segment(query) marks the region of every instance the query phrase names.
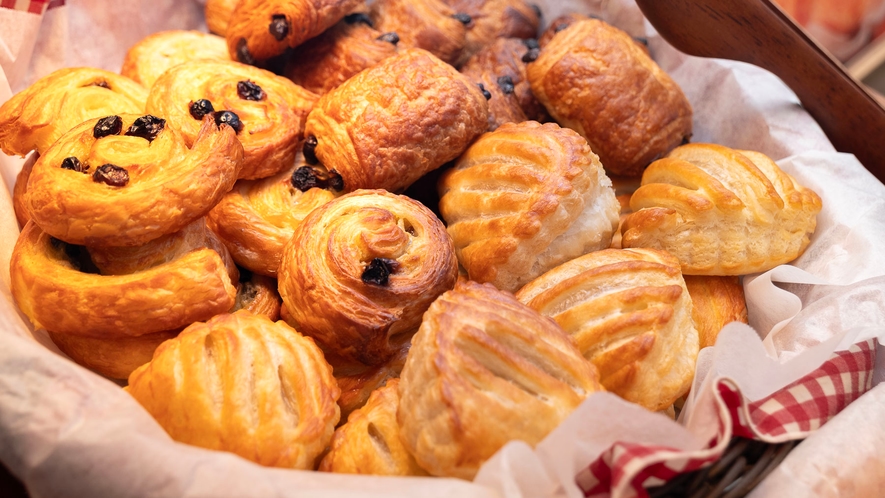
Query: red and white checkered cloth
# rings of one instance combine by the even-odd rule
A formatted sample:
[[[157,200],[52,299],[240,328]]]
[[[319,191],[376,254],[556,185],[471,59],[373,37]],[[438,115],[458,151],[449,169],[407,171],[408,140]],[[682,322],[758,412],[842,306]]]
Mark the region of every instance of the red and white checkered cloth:
[[[729,378],[718,379],[714,392],[719,414],[719,431],[703,450],[686,451],[660,446],[651,446],[632,443],[616,443],[576,476],[576,482],[587,497],[608,496],[647,496],[646,487],[658,486],[683,473],[699,469],[718,460],[733,437],[738,436],[774,443],[803,438],[835,416],[850,403],[870,389],[876,353],[875,339],[855,344],[846,351],[836,353],[816,370],[785,388],[765,398],[750,402],[742,395],[740,389]]]
[[[0,8],[5,8],[14,10],[25,11],[33,14],[42,15],[46,10],[64,5],[66,0],[0,0]]]

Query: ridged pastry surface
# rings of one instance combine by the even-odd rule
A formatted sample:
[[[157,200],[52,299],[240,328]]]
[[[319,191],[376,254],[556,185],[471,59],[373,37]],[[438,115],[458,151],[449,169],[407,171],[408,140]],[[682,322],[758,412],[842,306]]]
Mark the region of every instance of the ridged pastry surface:
[[[157,32],[146,37],[131,47],[126,53],[121,70],[122,75],[128,77],[149,89],[158,78],[169,69],[177,65],[195,60],[204,59],[230,60],[224,38],[218,36],[197,31],[175,30]]]

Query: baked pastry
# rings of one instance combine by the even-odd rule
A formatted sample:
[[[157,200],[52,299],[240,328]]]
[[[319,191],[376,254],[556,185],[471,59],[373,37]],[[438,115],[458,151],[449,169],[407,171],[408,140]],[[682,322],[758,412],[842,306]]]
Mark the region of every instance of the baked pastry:
[[[398,342],[394,344],[396,351],[393,357],[386,362],[376,366],[368,366],[340,358],[330,353],[326,353],[325,357],[333,368],[333,372],[341,392],[338,402],[342,415],[342,419],[346,419],[350,413],[366,404],[373,391],[385,385],[388,380],[398,378],[405,363],[410,347],[410,336],[398,338]]]
[[[705,276],[685,275],[684,280],[693,304],[693,319],[699,334],[699,349],[714,346],[719,333],[724,326],[732,322],[748,323],[747,307],[742,284],[739,276]]]
[[[270,177],[258,180],[240,180],[235,185],[207,215],[209,225],[222,239],[239,265],[257,274],[276,277],[284,246],[289,241],[295,229],[312,210],[334,199],[340,194],[328,181],[325,174],[304,162],[303,156],[299,150],[293,164],[288,168]]]
[[[148,111],[166,119],[183,134],[189,145],[198,136],[203,116],[212,115],[218,121],[229,121],[237,131],[237,136],[244,147],[244,157],[239,179],[255,179],[270,176],[290,166],[293,162],[304,127],[304,121],[318,97],[283,77],[261,69],[230,61],[217,61],[201,60],[177,66],[163,74],[152,87],[147,102]]]
[[[358,74],[321,98],[307,119],[305,157],[310,161],[312,155],[331,172],[339,174],[346,192],[362,189],[384,189],[394,192],[400,191],[428,172],[457,157],[464,151],[469,143],[487,127],[488,105],[479,87],[448,65],[424,50],[407,49]]]
[[[206,0],[204,8],[205,19],[209,31],[222,37],[226,36],[227,29],[231,16],[240,0]]]
[[[423,205],[406,197],[379,190],[354,192],[336,199],[313,210],[296,230],[291,240],[285,247],[279,273],[279,290],[295,328],[318,341],[322,348],[341,357],[368,365],[378,365],[389,360],[398,351],[396,335],[412,334],[420,324],[422,314],[436,297],[453,286],[457,275],[457,264],[452,243],[441,222]]]
[[[50,332],[47,333],[55,345],[65,354],[78,364],[107,377],[114,379],[127,379],[134,370],[150,361],[156,348],[164,342],[177,336],[180,331],[160,332],[131,337],[127,336],[108,338],[99,338],[63,333]]]
[[[466,34],[467,41],[462,60],[479,51],[499,38],[511,38],[529,39],[537,36],[541,18],[541,12],[539,8],[522,0],[443,0],[443,2],[457,12],[466,14],[472,19]]]
[[[121,74],[132,79],[149,89],[160,76],[169,69],[177,65],[195,60],[204,59],[230,60],[224,38],[218,36],[197,31],[174,30],[155,33],[143,39],[131,47],[126,53],[122,67]]]
[[[413,47],[427,50],[440,59],[450,64],[457,64],[469,55],[465,51],[468,30],[473,24],[472,18],[464,13],[458,12],[450,7],[443,0],[374,0],[370,6],[370,17],[376,28],[382,32],[396,32],[404,47]]]
[[[315,460],[329,442],[339,418],[336,400],[339,392],[329,367],[316,345],[283,322],[274,322],[245,310],[232,314],[220,314],[204,323],[195,323],[159,347],[150,362],[131,374],[127,390],[176,441],[211,449],[231,452],[262,465],[300,469],[313,469]]]
[[[509,441],[518,439],[534,446],[564,420],[589,394],[601,390],[595,367],[581,356],[573,340],[553,322],[516,301],[511,294],[500,291],[488,284],[459,281],[454,290],[444,293],[429,308],[416,335],[399,383],[400,404],[397,415],[402,441],[421,467],[434,475],[472,479],[482,463]]]
[[[29,155],[23,164],[21,169],[18,174],[13,189],[13,207],[16,219],[21,229],[30,219],[25,198],[26,196],[27,185],[33,166],[40,155],[35,151]]]
[[[692,132],[692,107],[679,87],[628,34],[597,19],[586,19],[574,23],[567,29],[560,31],[544,46],[535,60],[527,65],[527,76],[534,94],[559,124],[573,129],[585,137],[609,173],[636,177],[651,162],[688,139]],[[628,87],[631,91],[611,91]]]
[[[400,440],[396,417],[397,409],[399,405],[398,386],[398,379],[390,379],[385,386],[373,391],[366,405],[350,415],[346,423],[336,430],[331,443],[331,449],[321,461],[318,470],[326,472],[378,475],[405,475],[422,476],[428,474],[419,467]]]
[[[757,152],[735,150],[715,144],[688,144],[674,150],[665,158],[652,164],[642,178],[642,185],[631,197],[631,213],[622,226],[622,247],[650,247],[666,250],[679,258],[683,273],[693,275],[741,275],[764,271],[797,258],[805,249],[816,226],[816,215],[822,209],[821,200],[816,193],[800,185],[766,156]]]
[[[506,124],[478,138],[440,180],[440,211],[454,242],[459,262],[466,270],[471,280],[493,283],[498,288],[512,292],[549,269],[588,252],[608,247],[618,223],[618,206],[611,184],[597,158],[584,139],[574,132],[552,123],[523,122]]]
[[[32,220],[51,236],[73,244],[95,246],[136,246],[178,230],[207,213],[233,185],[240,170],[243,150],[233,129],[225,124],[217,125],[210,116],[204,119],[192,144],[186,144],[185,139],[175,126],[166,126],[166,121],[153,115],[122,114],[86,121],[66,133],[40,156],[31,173],[25,198]]]
[[[64,68],[41,78],[0,106],[0,150],[9,155],[24,156],[33,150],[42,154],[59,138],[75,126],[87,120],[120,113],[143,113],[148,90],[128,78],[107,71],[90,68]]]
[[[277,289],[277,281],[273,278],[256,274],[244,269],[240,268],[239,283],[234,305],[231,309],[231,313],[241,310],[246,310],[254,314],[264,316],[273,321],[279,320],[282,302]]]
[[[515,294],[517,299],[543,315],[551,317],[577,341],[578,350],[599,369],[600,381],[605,388],[627,400],[639,404],[652,411],[663,411],[689,390],[693,379],[698,351],[698,333],[692,321],[692,304],[676,259],[663,251],[644,249],[625,250],[608,249],[588,254],[563,264],[532,281]]]

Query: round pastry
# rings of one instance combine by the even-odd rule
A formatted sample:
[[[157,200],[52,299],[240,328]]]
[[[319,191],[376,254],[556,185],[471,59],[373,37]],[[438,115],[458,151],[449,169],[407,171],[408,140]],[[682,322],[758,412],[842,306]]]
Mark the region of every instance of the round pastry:
[[[495,131],[484,134],[460,157],[452,169],[444,173],[440,181],[440,211],[453,239],[460,264],[465,268],[471,280],[493,283],[498,288],[512,292],[549,269],[588,252],[608,247],[618,223],[618,205],[611,184],[597,158],[584,139],[574,132],[552,123],[523,122],[504,124]]]
[[[254,314],[264,316],[273,321],[280,320],[281,311],[281,299],[278,292],[276,279],[256,274],[244,269],[239,269],[240,277],[234,305],[230,313],[243,309],[248,310]]]
[[[121,71],[122,75],[128,77],[149,89],[160,76],[169,69],[180,64],[200,59],[230,60],[224,38],[214,35],[195,31],[172,30],[155,33],[143,39],[131,47],[126,53]]]
[[[622,247],[648,247],[666,250],[679,259],[683,273],[691,275],[740,275],[761,272],[791,261],[803,253],[816,226],[816,216],[822,207],[819,195],[797,183],[766,156],[757,152],[735,150],[715,144],[688,144],[674,150],[665,158],[653,163],[642,177],[642,185],[631,197],[630,205],[634,212],[625,219],[622,229]]]
[[[606,249],[588,254],[560,265],[529,283],[516,293],[516,299],[543,315],[551,317],[575,339],[581,353],[599,369],[600,381],[605,388],[629,401],[639,404],[652,411],[664,410],[689,390],[694,376],[696,359],[699,351],[698,334],[692,320],[692,304],[676,259],[663,251],[641,249],[633,250]]]
[[[314,157],[331,172],[341,176],[345,191],[376,188],[399,192],[425,174],[458,157],[472,140],[487,128],[488,105],[479,87],[453,68],[424,50],[407,49],[358,74],[322,97],[307,118],[305,156],[310,163]]]
[[[245,310],[232,314],[219,315],[204,323],[196,323],[183,330],[177,338],[165,342],[156,351],[151,362],[137,369],[129,378],[128,391],[176,441],[205,448],[231,452],[262,465],[300,469],[313,469],[315,460],[328,444],[339,419],[339,411],[336,402],[339,391],[321,352],[311,340],[302,336],[283,322],[274,322]]]
[[[379,31],[397,33],[404,47],[413,47],[426,50],[447,63],[454,64],[466,57],[467,31],[473,23],[471,16],[456,11],[440,0],[375,0],[370,7],[370,17]]]
[[[64,333],[57,333],[49,331],[48,335],[56,346],[76,363],[100,374],[113,379],[127,379],[134,370],[150,361],[156,348],[164,342],[177,336],[179,331],[152,333],[134,337],[95,338]]]
[[[527,75],[534,95],[561,125],[575,130],[585,137],[609,173],[632,176],[638,176],[648,164],[688,139],[692,132],[692,108],[680,88],[627,33],[596,19],[586,19],[575,23],[555,35],[540,51],[535,61],[528,64]]]
[[[6,154],[24,156],[33,150],[42,154],[58,139],[75,126],[87,120],[120,113],[139,113],[144,111],[148,90],[128,78],[103,70],[88,68],[68,68],[58,70],[42,78],[0,106],[0,149]]]
[[[537,36],[541,18],[541,11],[536,5],[532,5],[522,0],[442,0],[449,6],[457,12],[467,14],[472,20],[466,35],[467,41],[462,60],[479,51],[499,38],[514,38],[529,39]]]
[[[353,192],[317,208],[308,215],[285,247],[279,273],[279,290],[295,328],[317,340],[324,349],[341,357],[372,366],[386,362],[398,351],[396,335],[413,333],[420,324],[422,314],[436,297],[453,286],[457,276],[457,264],[452,243],[441,222],[423,205],[406,197],[379,190]]]
[[[64,135],[40,156],[31,173],[25,198],[32,220],[51,236],[73,244],[96,246],[135,246],[180,229],[207,213],[233,185],[240,170],[243,151],[233,128],[223,123],[217,126],[210,116],[203,120],[201,129],[192,144],[188,144],[176,127],[166,125],[165,120],[152,115],[123,114],[85,121]]]
[[[15,184],[13,188],[13,204],[14,212],[20,228],[21,228],[31,219],[27,209],[26,197],[27,185],[33,166],[39,157],[39,153],[35,151],[28,156],[17,176]]]
[[[724,326],[732,322],[749,323],[743,286],[739,276],[707,276],[685,275],[684,280],[693,304],[693,319],[699,334],[699,349],[714,346],[719,333]]]
[[[203,60],[177,66],[163,74],[152,87],[147,102],[148,111],[164,117],[183,134],[189,145],[198,135],[203,117],[210,114],[217,121],[228,121],[237,131],[237,135],[245,151],[240,179],[255,179],[270,176],[290,166],[293,162],[304,127],[304,121],[318,97],[283,77],[261,69],[230,61],[215,61]]]
[[[227,29],[231,16],[240,0],[206,0],[204,10],[205,18],[207,26],[210,32],[223,37],[226,36]],[[225,41],[225,50],[227,51]]]
[[[434,475],[472,479],[483,462],[510,440],[521,440],[534,446],[564,420],[589,394],[601,390],[595,367],[581,356],[572,339],[553,322],[515,300],[512,295],[485,284],[459,282],[453,291],[446,292],[430,306],[416,335],[399,383],[400,404],[397,415],[402,441],[421,467]]]

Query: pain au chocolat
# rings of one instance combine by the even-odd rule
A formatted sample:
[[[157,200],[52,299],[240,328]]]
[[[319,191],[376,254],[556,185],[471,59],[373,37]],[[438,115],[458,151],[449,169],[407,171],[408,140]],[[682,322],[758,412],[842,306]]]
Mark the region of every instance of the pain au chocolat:
[[[397,34],[403,46],[424,49],[448,64],[457,64],[466,54],[467,32],[472,22],[470,16],[456,11],[441,0],[376,0],[371,3],[369,16],[376,29],[385,32],[392,32]]]
[[[461,61],[478,52],[499,38],[512,38],[529,39],[536,38],[541,19],[541,12],[539,8],[522,0],[443,0],[443,2],[462,15],[466,14],[470,18],[466,35],[466,44]]]

